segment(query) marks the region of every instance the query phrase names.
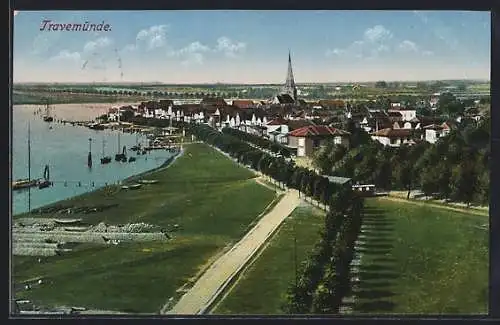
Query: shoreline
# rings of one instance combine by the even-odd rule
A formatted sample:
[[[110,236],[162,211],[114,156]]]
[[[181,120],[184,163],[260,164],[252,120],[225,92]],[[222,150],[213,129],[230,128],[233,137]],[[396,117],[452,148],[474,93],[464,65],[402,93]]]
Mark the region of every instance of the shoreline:
[[[157,172],[166,169],[172,165],[177,159],[179,157],[183,155],[185,151],[183,148],[181,151],[175,153],[170,157],[165,160],[160,166],[145,171],[128,177],[121,180],[116,184],[107,185],[112,187],[121,186],[123,183],[132,182],[149,174]],[[40,206],[31,210],[31,211],[35,211],[53,206],[60,205],[67,201],[72,200],[78,197],[101,191],[107,187],[105,184],[104,186],[73,196],[60,200]],[[30,211],[27,211],[11,215],[14,219],[25,215],[30,213]]]
[[[115,106],[120,106],[137,105],[138,102],[124,102],[108,103],[81,103],[59,104],[52,104],[51,107],[52,115],[57,119],[61,119],[69,121],[82,121],[86,120],[91,121],[99,116],[107,113],[109,109]],[[33,113],[36,109],[43,108],[43,105],[31,104],[13,104],[11,112],[15,115],[16,111],[22,111],[22,113]]]

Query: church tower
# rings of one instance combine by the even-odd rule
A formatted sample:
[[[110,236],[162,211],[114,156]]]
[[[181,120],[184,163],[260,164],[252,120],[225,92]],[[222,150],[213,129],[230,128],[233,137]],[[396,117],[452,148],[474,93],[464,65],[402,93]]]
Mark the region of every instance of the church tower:
[[[288,68],[286,80],[283,90],[283,94],[289,94],[296,102],[297,98],[297,90],[294,79],[292,67],[290,51],[289,50],[288,67]]]

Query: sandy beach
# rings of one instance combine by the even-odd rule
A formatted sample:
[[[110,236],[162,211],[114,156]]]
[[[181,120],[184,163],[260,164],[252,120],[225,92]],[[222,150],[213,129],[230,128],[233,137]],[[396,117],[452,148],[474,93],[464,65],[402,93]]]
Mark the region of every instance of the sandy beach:
[[[61,119],[69,121],[85,121],[92,120],[101,115],[107,113],[108,109],[114,106],[135,105],[139,104],[135,102],[133,103],[93,103],[71,104],[57,104],[51,105],[51,115],[56,119]],[[16,110],[30,111],[28,110],[34,111],[39,108],[43,109],[43,105],[13,105],[14,115]]]

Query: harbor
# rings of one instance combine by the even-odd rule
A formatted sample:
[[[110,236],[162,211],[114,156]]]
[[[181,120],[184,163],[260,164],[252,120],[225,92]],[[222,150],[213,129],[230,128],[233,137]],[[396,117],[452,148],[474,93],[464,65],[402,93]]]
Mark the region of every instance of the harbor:
[[[41,114],[34,114],[34,108],[26,106],[20,108],[14,105],[13,114],[12,165],[12,214],[17,214],[94,190],[112,184],[120,184],[122,180],[158,167],[175,154],[178,149],[178,141],[176,147],[163,142],[154,142],[154,137],[145,130],[141,132],[112,128],[101,130],[94,130],[83,124],[73,126],[69,123],[58,123],[57,107],[50,112],[56,117],[50,122],[42,117],[48,116],[41,106]],[[103,164],[107,157],[111,158],[125,152],[126,162],[113,160]],[[157,150],[160,145],[163,150]],[[142,150],[133,150],[138,147]]]

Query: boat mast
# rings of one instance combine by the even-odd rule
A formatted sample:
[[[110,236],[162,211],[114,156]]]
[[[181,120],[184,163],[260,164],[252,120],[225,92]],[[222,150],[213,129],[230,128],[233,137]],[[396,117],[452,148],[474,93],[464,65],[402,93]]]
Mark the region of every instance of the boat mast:
[[[50,115],[50,111],[49,100],[47,97],[46,102],[45,114],[48,118]]]
[[[89,140],[89,145],[88,162],[88,167],[91,168],[92,168],[92,159],[91,148],[92,138],[87,139]]]
[[[118,153],[120,153],[120,111],[119,107],[117,111],[118,117]]]
[[[30,131],[30,121],[28,121],[28,182],[31,182],[31,150]],[[31,186],[28,186],[28,212],[32,211],[31,210]]]

